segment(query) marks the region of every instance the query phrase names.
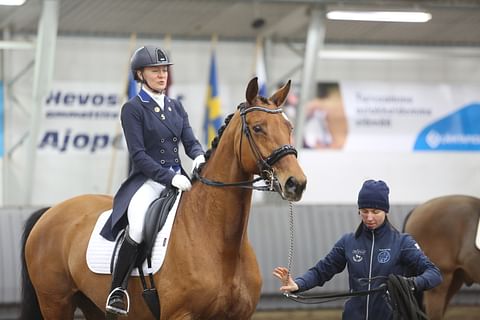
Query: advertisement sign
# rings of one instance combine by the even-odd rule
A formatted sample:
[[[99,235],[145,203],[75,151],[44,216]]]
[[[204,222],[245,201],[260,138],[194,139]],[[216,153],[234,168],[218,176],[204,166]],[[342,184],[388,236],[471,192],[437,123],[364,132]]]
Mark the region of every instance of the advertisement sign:
[[[317,87],[317,97],[308,103],[306,110],[307,119],[305,124],[304,147],[314,149],[340,149],[346,151],[399,151],[403,152],[428,151],[480,151],[480,87],[472,86],[430,84],[375,82],[343,82],[339,83],[319,83]]]
[[[46,97],[43,105],[42,116],[37,145],[37,158],[34,203],[47,203],[86,193],[113,194],[118,188],[128,172],[128,156],[120,122],[120,111],[125,99],[123,91],[117,84],[103,83],[56,82]]]

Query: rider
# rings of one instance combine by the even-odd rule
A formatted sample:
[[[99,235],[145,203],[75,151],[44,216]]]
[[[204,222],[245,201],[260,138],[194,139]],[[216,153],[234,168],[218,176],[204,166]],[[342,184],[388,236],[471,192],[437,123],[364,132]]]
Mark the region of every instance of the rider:
[[[326,257],[311,268],[303,275],[293,280],[286,267],[276,267],[272,274],[282,281],[281,291],[288,292],[300,292],[322,285],[336,274],[342,272],[348,265],[350,291],[354,292],[374,289],[380,286],[390,274],[415,276],[409,279],[413,281],[414,290],[420,291],[433,288],[441,283],[442,277],[439,270],[420,249],[418,245],[410,235],[401,233],[390,224],[386,215],[389,211],[389,188],[383,181],[367,180],[363,184],[358,196],[358,202],[359,214],[362,220],[355,233],[348,233],[340,238]],[[386,303],[382,295],[373,293],[369,295],[353,297],[346,302],[343,313],[343,319],[392,319],[392,311]]]
[[[100,233],[106,239],[114,241],[119,231],[128,226],[125,238],[120,248],[113,273],[111,290],[106,307],[107,312],[123,315],[127,314],[125,299],[127,294],[126,289],[129,275],[137,258],[137,248],[142,239],[143,224],[146,212],[149,206],[166,186],[173,186],[182,191],[190,191],[191,183],[181,165],[179,154],[179,141],[183,144],[186,153],[192,160],[195,168],[205,161],[203,148],[194,134],[189,122],[187,113],[180,102],[165,95],[169,68],[172,64],[164,50],[158,47],[149,45],[141,47],[135,51],[131,59],[131,71],[135,80],[141,83],[141,88],[138,94],[123,105],[121,113],[121,121],[132,165],[129,175],[115,195],[113,205],[113,211]]]

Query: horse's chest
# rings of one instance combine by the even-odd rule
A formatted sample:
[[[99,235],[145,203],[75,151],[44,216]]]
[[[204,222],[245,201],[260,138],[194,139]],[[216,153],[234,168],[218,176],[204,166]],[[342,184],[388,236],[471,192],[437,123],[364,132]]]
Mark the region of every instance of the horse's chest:
[[[256,286],[252,287],[245,286],[244,284],[240,285],[225,284],[219,285],[215,290],[209,291],[208,296],[210,308],[208,308],[208,318],[213,319],[245,319],[245,316],[253,313],[256,307],[258,300],[258,293],[256,289]]]

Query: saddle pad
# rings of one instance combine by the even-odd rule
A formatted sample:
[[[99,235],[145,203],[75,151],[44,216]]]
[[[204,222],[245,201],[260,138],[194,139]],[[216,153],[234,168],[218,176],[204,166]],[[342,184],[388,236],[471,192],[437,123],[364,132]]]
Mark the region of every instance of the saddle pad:
[[[89,241],[86,254],[87,265],[92,272],[102,274],[111,274],[110,269],[111,258],[115,245],[115,241],[108,241],[100,235],[100,232],[112,211],[113,210],[109,210],[102,213],[98,219],[95,226]],[[150,273],[155,273],[159,270],[163,263],[168,245],[170,235],[179,201],[181,194],[179,194],[169,213],[164,225],[158,234],[153,248],[152,257],[152,266],[149,270],[146,260],[143,264],[143,270],[145,274]],[[131,275],[135,276],[139,275],[137,267],[132,271]]]
[[[480,218],[478,224],[477,228],[476,239],[475,244],[478,250],[479,249],[480,251]]]

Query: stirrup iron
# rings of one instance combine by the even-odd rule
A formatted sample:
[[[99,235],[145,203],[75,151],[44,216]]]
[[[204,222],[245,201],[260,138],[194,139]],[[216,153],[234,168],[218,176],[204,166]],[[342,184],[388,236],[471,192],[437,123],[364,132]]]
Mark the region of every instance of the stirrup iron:
[[[127,291],[121,287],[118,287],[113,290],[110,293],[107,298],[106,306],[105,307],[106,311],[114,314],[121,315],[127,315],[129,311],[130,303],[129,295]],[[122,295],[126,297],[126,310],[120,309],[116,307],[108,305],[112,296],[115,292],[120,292]]]

